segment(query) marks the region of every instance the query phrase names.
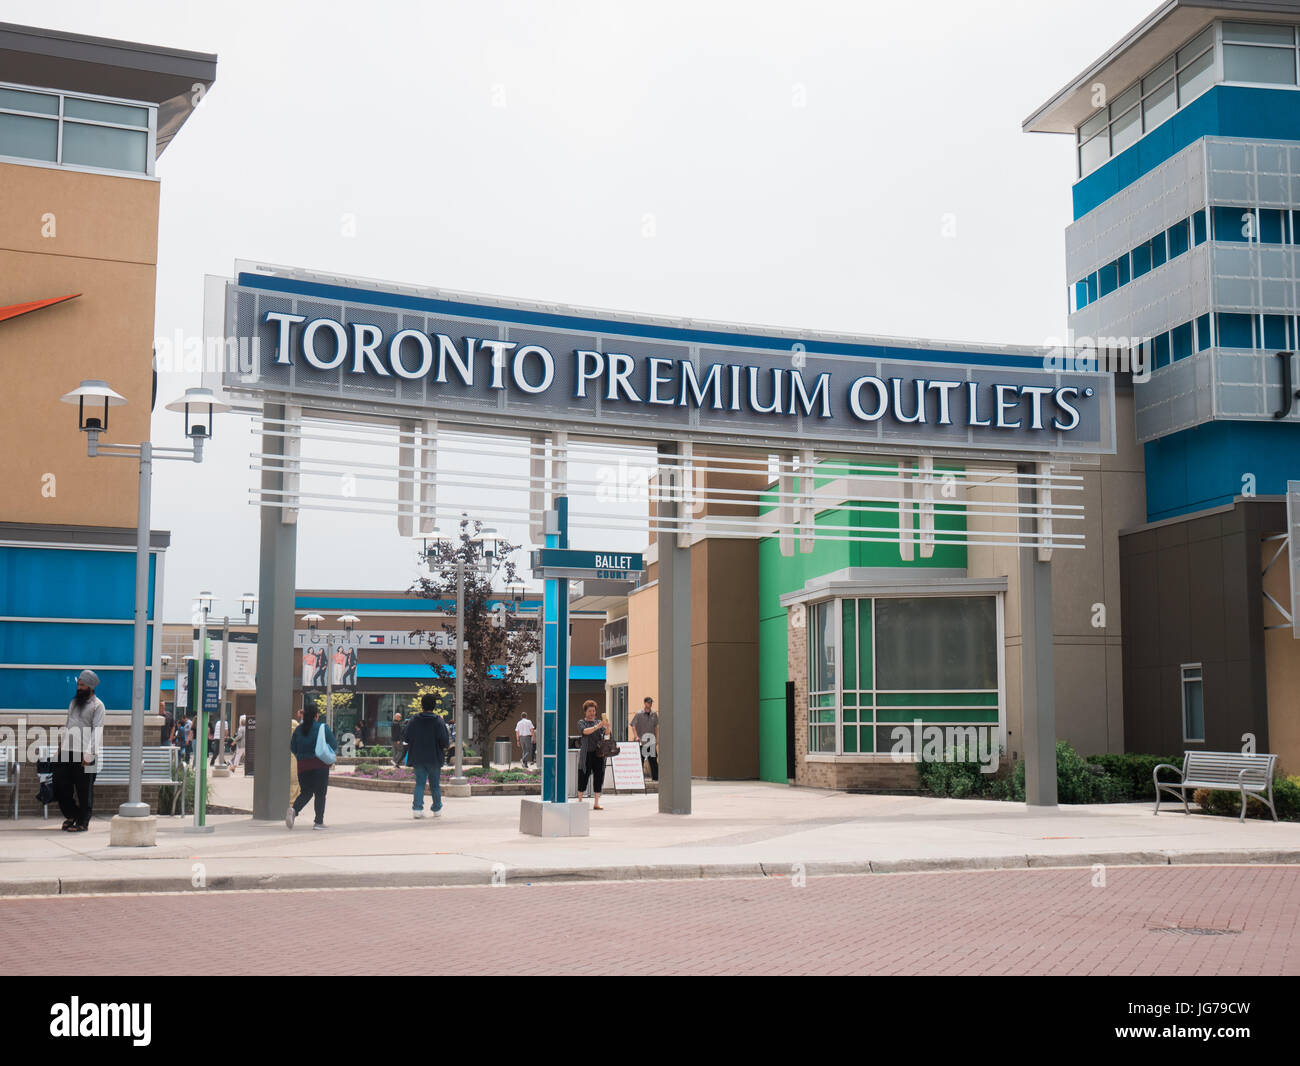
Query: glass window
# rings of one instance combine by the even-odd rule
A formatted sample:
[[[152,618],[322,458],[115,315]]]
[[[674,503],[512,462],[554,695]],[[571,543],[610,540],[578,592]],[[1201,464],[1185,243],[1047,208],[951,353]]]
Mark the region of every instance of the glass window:
[[[1169,258],[1173,258],[1186,252],[1189,247],[1189,229],[1187,220],[1183,220],[1168,228],[1167,233]]]
[[[1262,243],[1279,244],[1285,243],[1284,232],[1283,210],[1262,208],[1259,212],[1259,238]]]
[[[1210,328],[1211,318],[1209,314],[1204,314],[1196,318],[1197,350],[1202,351],[1211,347],[1211,337]]]
[[[1300,211],[1293,211],[1291,214],[1291,222],[1290,241],[1294,244],[1300,244]]]
[[[843,645],[846,650],[843,673],[844,677],[843,688],[847,690],[857,690],[857,656],[848,652],[856,647],[856,602],[851,599],[842,600],[842,633]]]
[[[1141,81],[1142,94],[1146,97],[1159,87],[1162,91],[1167,88],[1172,92],[1172,86],[1166,84],[1172,77],[1175,71],[1175,59],[1171,56]]]
[[[1211,47],[1214,36],[1214,27],[1211,25],[1185,46],[1177,52],[1177,63],[1180,71],[1184,70],[1198,55]]]
[[[1137,103],[1139,99],[1139,87],[1134,85],[1112,101],[1109,110],[1112,119],[1122,115]]]
[[[64,117],[87,119],[93,121],[148,128],[148,108],[68,97],[65,102]]]
[[[57,160],[58,134],[58,124],[56,120],[0,113],[0,155],[53,162]]]
[[[1178,106],[1183,107],[1213,84],[1214,74],[1214,52],[1208,52],[1199,58],[1191,61],[1184,69],[1180,59],[1180,71],[1177,78],[1178,90]]]
[[[1252,315],[1233,313],[1217,313],[1217,334],[1219,347],[1248,349],[1253,347]]]
[[[1171,79],[1157,88],[1143,102],[1143,126],[1145,131],[1149,131],[1174,114],[1176,110],[1175,87],[1175,82]]]
[[[1114,121],[1112,128],[1112,153],[1117,154],[1134,143],[1140,138],[1142,131],[1140,108],[1134,107]]]
[[[1100,134],[1081,145],[1079,151],[1079,163],[1081,175],[1089,173],[1105,162],[1109,157],[1109,143],[1107,131],[1103,130]]]
[[[148,132],[64,122],[62,163],[110,169],[144,172],[147,168]]]
[[[1128,254],[1125,254],[1115,261],[1118,271],[1118,283],[1121,287],[1130,281],[1130,263]]]
[[[1226,44],[1223,49],[1224,79],[1229,82],[1296,85],[1295,52],[1293,48],[1271,48]]]
[[[1168,333],[1162,333],[1155,336],[1152,341],[1154,356],[1154,368],[1158,369],[1168,365],[1170,361],[1170,339]]]
[[[0,89],[0,109],[21,111],[46,115],[57,116],[59,109],[58,96],[50,94],[42,94],[10,89]]]
[[[809,665],[808,686],[809,752],[834,753],[836,749],[835,725],[836,649],[835,618],[832,610],[835,605],[833,601],[811,605],[807,612],[807,630]]]
[[[1194,245],[1199,245],[1205,242],[1207,238],[1207,218],[1205,210],[1200,210],[1195,213],[1192,218],[1193,228],[1193,239]]]
[[[992,597],[932,597],[908,599],[878,598],[875,603],[877,688],[891,690],[940,690],[997,689],[996,604]]]
[[[1263,316],[1263,345],[1264,349],[1281,350],[1288,348],[1287,329],[1287,316],[1267,314]]]
[[[1104,107],[1080,126],[1078,140],[1082,142],[1087,140],[1106,127],[1108,117],[1107,112]]]
[[[1088,305],[1088,297],[1086,280],[1079,280],[1074,285],[1075,310],[1079,310]]]
[[[1188,322],[1175,327],[1171,332],[1171,343],[1172,357],[1174,361],[1190,356],[1194,350],[1194,323]]]
[[[1088,297],[1089,304],[1099,298],[1098,287],[1098,276],[1095,272],[1087,277],[1086,281]]]
[[[1247,242],[1255,239],[1255,225],[1253,211],[1244,207],[1214,206],[1212,210],[1213,231],[1213,240],[1224,242]]]
[[[1249,22],[1223,22],[1223,38],[1225,42],[1253,44],[1291,45],[1294,39],[1291,26],[1272,25]]]
[[[1118,284],[1118,273],[1116,263],[1112,262],[1101,267],[1098,272],[1099,296],[1103,297],[1114,291]]]
[[[1204,732],[1203,680],[1201,664],[1188,664],[1181,667],[1184,741],[1204,742]]]
[[[1166,260],[1166,236],[1163,231],[1152,238],[1150,243],[1151,253],[1151,261],[1152,269],[1162,266]]]
[[[1132,263],[1132,274],[1135,279],[1149,272],[1151,268],[1151,251],[1150,242],[1144,242],[1132,251],[1131,255]]]

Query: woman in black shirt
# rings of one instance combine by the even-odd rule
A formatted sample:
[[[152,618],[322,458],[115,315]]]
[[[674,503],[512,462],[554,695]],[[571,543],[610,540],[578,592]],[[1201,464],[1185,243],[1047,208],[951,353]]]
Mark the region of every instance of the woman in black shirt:
[[[579,754],[578,801],[582,801],[590,778],[593,784],[594,810],[604,810],[600,803],[606,759],[598,753],[599,744],[606,738],[606,729],[596,716],[597,706],[594,700],[584,702],[584,718],[578,723],[582,736]]]

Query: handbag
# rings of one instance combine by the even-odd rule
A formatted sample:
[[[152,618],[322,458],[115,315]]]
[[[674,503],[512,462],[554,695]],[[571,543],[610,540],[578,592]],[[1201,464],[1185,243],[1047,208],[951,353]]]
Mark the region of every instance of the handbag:
[[[619,753],[619,746],[618,742],[612,739],[605,739],[600,741],[596,749],[597,756],[607,758],[616,757]]]
[[[52,779],[46,779],[46,775],[41,775],[39,779],[39,786],[36,801],[38,804],[47,805],[54,802],[55,798],[55,794]]]
[[[330,746],[326,737],[326,730],[324,724],[317,724],[317,737],[315,747],[315,756],[327,765],[333,765],[336,761],[336,753]]]

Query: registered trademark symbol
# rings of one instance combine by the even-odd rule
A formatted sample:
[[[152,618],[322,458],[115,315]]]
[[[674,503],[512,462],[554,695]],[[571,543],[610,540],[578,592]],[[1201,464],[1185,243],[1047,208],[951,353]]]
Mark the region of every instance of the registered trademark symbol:
[[[1093,396],[1094,390],[1090,387],[1086,387],[1083,394],[1087,397]]]

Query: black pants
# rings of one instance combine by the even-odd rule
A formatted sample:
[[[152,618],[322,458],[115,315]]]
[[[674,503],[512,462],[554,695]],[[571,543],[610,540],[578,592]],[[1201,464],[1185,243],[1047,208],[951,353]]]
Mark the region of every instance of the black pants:
[[[605,758],[593,751],[589,753],[585,761],[580,761],[578,780],[578,793],[586,793],[589,778],[593,779],[593,793],[597,795],[602,793],[605,770]]]
[[[303,771],[299,770],[298,777],[300,788],[300,794],[293,806],[296,813],[300,813],[314,796],[315,824],[323,824],[329,773],[328,766],[317,769]]]
[[[649,755],[648,760],[651,770],[652,781],[657,782],[659,778],[659,762],[657,757]]]
[[[69,762],[61,759],[54,764],[54,784],[56,800],[65,819],[80,825],[88,825],[92,813],[94,773],[86,773],[81,761]]]

